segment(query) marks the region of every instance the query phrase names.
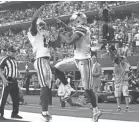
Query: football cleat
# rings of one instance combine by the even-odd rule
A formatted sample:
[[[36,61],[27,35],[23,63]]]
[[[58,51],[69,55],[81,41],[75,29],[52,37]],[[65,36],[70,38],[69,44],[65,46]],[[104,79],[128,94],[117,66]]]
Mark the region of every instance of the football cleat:
[[[52,120],[52,116],[49,114],[45,115],[42,115],[41,121],[42,120],[44,122],[50,122]]]
[[[98,120],[102,113],[101,111],[96,111],[98,112],[93,113],[93,117],[92,122],[98,122]]]
[[[65,101],[69,99],[71,95],[72,89],[72,87],[68,84],[66,85],[65,86],[65,94],[62,98],[62,101]]]

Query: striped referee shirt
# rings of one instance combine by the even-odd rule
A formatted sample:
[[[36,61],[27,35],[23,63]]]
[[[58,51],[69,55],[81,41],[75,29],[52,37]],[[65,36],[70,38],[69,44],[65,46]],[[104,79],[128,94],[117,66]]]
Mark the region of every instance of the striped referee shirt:
[[[8,78],[17,78],[18,76],[18,65],[14,57],[10,56],[7,56],[3,57],[0,63],[0,68],[4,70],[4,76]]]

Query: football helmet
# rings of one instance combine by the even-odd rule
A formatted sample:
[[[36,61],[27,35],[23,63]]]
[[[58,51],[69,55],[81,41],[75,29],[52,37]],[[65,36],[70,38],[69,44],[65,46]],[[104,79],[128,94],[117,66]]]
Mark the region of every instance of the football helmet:
[[[80,12],[77,12],[73,14],[70,18],[70,25],[75,27],[79,25],[87,24],[87,17],[84,13]]]

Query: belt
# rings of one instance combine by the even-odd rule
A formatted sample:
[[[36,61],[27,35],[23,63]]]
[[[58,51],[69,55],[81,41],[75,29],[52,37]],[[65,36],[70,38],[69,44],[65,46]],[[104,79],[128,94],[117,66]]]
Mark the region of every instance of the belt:
[[[9,81],[10,80],[17,80],[17,78],[7,77],[5,78]]]
[[[40,57],[48,60],[51,58],[47,56],[45,57]]]
[[[37,59],[42,58],[49,60],[51,58],[47,56],[44,57],[40,57]],[[35,60],[37,60],[36,58]]]

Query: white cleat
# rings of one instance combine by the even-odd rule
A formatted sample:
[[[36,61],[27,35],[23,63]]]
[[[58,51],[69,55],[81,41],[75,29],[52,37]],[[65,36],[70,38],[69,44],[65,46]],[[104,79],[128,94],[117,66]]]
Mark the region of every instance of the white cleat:
[[[65,101],[70,98],[71,93],[72,91],[72,87],[68,84],[66,85],[65,86],[65,94],[63,98],[61,99],[64,101]]]
[[[51,122],[52,120],[52,116],[48,114],[49,115],[44,115],[46,116],[42,115],[41,120],[43,122]]]
[[[92,122],[98,122],[98,120],[102,113],[103,112],[99,111],[95,113],[93,113],[93,117]]]

